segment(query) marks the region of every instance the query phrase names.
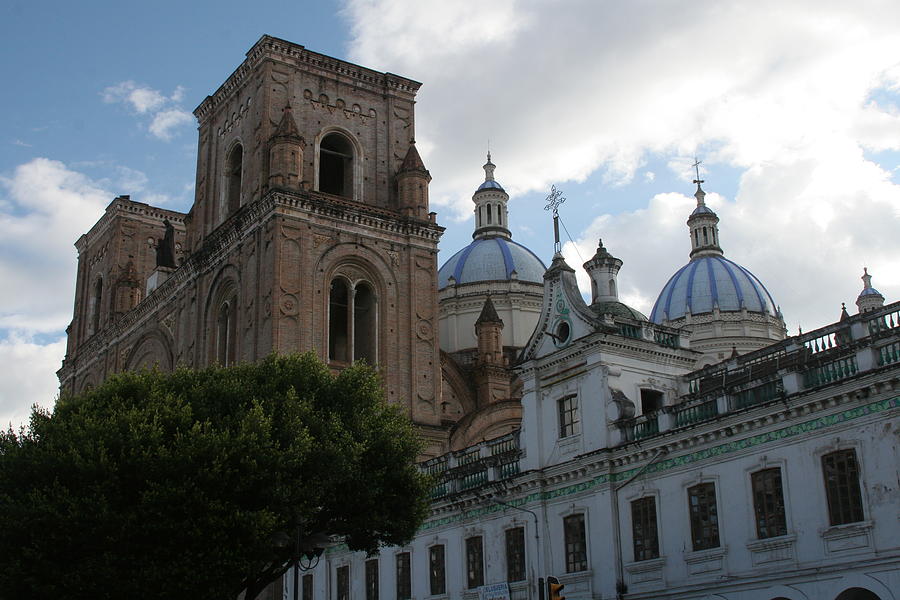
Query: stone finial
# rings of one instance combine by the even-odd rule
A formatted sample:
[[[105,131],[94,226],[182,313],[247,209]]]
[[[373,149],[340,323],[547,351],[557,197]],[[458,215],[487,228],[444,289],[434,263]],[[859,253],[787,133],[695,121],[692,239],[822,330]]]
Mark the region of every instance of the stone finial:
[[[846,309],[846,305],[843,301],[840,306],[842,306],[840,318],[839,320],[842,321],[849,319],[850,317]]]
[[[483,167],[485,171],[485,181],[494,181],[494,174],[495,166],[492,162],[490,153],[488,150],[487,157],[487,161]]]
[[[417,171],[428,172],[416,148],[414,139],[410,139],[409,147],[401,165],[400,172],[410,171]]]
[[[503,321],[499,316],[492,301],[490,296],[488,296],[484,303],[480,314],[475,324],[478,325],[484,323],[495,323],[503,325]]]
[[[302,140],[294,118],[292,114],[292,109],[289,103],[284,107],[282,117],[274,133],[273,137],[284,138],[290,138]]]

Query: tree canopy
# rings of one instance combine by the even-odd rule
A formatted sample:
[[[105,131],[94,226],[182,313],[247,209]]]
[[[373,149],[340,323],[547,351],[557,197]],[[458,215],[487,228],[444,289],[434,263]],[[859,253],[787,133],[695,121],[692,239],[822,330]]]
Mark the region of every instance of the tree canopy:
[[[360,364],[334,375],[313,355],[273,356],[260,363],[202,370],[148,371],[116,375],[94,390],[59,400],[51,413],[34,410],[28,428],[0,434],[0,598],[236,598],[243,589],[252,597],[283,572],[292,558],[298,526],[302,537],[325,533],[342,537],[352,550],[374,551],[381,545],[402,544],[411,539],[426,513],[428,480],[413,464],[420,446],[410,421],[398,407],[387,404],[377,373]]]

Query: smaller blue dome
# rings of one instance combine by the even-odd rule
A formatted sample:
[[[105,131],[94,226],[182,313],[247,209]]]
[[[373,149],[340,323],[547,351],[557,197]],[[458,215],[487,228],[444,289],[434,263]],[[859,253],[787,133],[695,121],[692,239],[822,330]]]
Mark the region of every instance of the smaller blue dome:
[[[870,295],[875,296],[883,297],[881,293],[877,289],[870,287],[866,287],[868,288],[863,289],[859,296],[861,297]]]
[[[697,206],[691,214],[691,216],[702,214],[710,214],[715,215],[714,211],[712,210],[704,204],[704,205]]]
[[[489,190],[497,190],[505,193],[505,191],[501,185],[497,181],[489,180],[484,182],[478,187],[476,191]]]
[[[722,256],[703,256],[692,260],[673,275],[662,290],[651,312],[650,320],[655,323],[682,318],[687,314],[695,315],[713,312],[715,305],[723,312],[735,312],[745,308],[750,312],[763,313],[776,316],[775,302],[763,284],[748,270]]]
[[[546,268],[542,261],[526,247],[506,238],[497,236],[476,239],[448,259],[440,269],[438,276],[438,288],[442,289],[448,286],[451,275],[457,284],[462,284],[486,281],[510,280],[514,270],[519,280],[543,284],[543,278]]]

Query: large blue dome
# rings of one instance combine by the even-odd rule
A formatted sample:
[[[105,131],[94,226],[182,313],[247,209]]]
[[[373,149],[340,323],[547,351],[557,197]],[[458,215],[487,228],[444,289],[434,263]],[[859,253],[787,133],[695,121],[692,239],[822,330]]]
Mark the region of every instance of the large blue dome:
[[[448,285],[451,275],[457,284],[461,284],[485,281],[510,280],[514,270],[519,280],[539,283],[543,283],[543,276],[546,268],[542,261],[527,248],[511,240],[499,236],[493,237],[478,238],[448,259],[440,269],[438,276],[438,288],[443,289]]]
[[[749,312],[764,313],[776,316],[775,302],[763,284],[751,272],[737,264],[721,256],[703,256],[692,260],[673,275],[660,293],[651,313],[650,320],[656,323],[678,319],[689,313],[695,315],[712,312],[714,305],[718,305],[719,311],[740,311],[744,306]]]

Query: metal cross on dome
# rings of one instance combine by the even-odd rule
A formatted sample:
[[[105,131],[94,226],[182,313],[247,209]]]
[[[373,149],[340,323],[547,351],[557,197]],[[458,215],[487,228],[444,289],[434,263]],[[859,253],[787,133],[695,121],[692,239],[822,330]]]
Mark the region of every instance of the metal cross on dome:
[[[561,191],[557,189],[555,185],[552,184],[550,194],[546,197],[547,203],[544,210],[552,211],[554,227],[554,252],[557,253],[561,251],[559,232],[559,216],[558,209],[561,204],[565,202],[566,198],[563,196]]]
[[[692,182],[699,185],[705,182],[700,177],[699,166],[703,163],[695,155],[695,161],[692,165],[695,169],[696,175],[696,179]]]

